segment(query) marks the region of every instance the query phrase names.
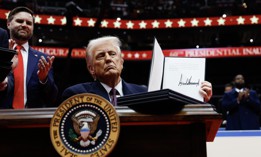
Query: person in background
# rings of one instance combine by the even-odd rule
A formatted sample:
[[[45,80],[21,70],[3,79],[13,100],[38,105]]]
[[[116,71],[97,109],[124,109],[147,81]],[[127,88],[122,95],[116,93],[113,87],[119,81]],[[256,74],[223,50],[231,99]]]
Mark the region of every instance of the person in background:
[[[222,124],[223,127],[226,126],[227,121],[226,118],[226,113],[227,115],[226,110],[225,111],[222,107],[222,98],[220,98],[216,107],[217,108],[217,112],[222,114],[223,121]],[[224,93],[226,93],[232,91],[232,90],[234,86],[232,82],[230,83],[225,84],[224,89]]]
[[[226,130],[256,130],[260,129],[260,125],[259,121],[260,111],[261,106],[259,98],[256,91],[248,88],[246,88],[245,80],[243,74],[239,74],[235,76],[234,81],[234,87],[232,91],[228,92],[225,93],[222,99],[222,106],[225,110],[227,114],[227,119]]]
[[[9,43],[8,42],[8,38],[9,40],[8,34],[6,30],[2,28],[0,28],[0,47],[8,48]]]
[[[33,11],[26,7],[16,7],[9,13],[7,21],[7,27],[10,32],[9,48],[17,50],[18,54],[18,64],[6,79],[8,84],[0,90],[0,108],[11,108],[16,109],[33,108],[46,107],[54,105],[57,98],[58,89],[54,81],[53,74],[52,64],[54,60],[54,56],[48,56],[45,54],[36,50],[29,46],[29,41],[33,35],[34,25]]]
[[[233,87],[234,89],[234,84],[232,83],[227,83],[226,85],[225,83],[224,93],[232,91]]]
[[[93,82],[88,82],[75,85],[71,86],[64,90],[62,94],[62,101],[63,101],[72,96],[76,94],[85,93],[91,93],[99,95],[103,97],[109,101],[111,100],[110,91],[116,89],[119,96],[124,96],[124,95],[140,93],[148,91],[147,87],[143,85],[139,85],[125,82],[121,77],[123,66],[124,60],[123,60],[120,47],[121,47],[121,42],[118,37],[112,36],[106,36],[97,38],[90,41],[87,47],[86,52],[86,58],[87,68],[95,81]],[[204,81],[201,86],[200,92],[206,101],[210,99],[212,95],[212,86],[210,82]]]

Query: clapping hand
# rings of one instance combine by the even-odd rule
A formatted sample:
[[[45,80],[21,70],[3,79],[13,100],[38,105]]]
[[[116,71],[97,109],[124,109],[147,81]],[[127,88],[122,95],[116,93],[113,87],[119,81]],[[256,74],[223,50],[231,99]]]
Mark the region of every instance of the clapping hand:
[[[38,67],[38,72],[37,72],[39,80],[43,83],[44,83],[48,80],[46,80],[50,69],[51,69],[53,62],[55,58],[54,56],[49,57],[49,55],[46,60],[42,55],[40,59],[39,58]]]
[[[11,61],[12,61],[12,66],[11,66],[13,70],[17,65],[18,63],[18,56],[16,55],[14,55]],[[13,39],[9,39],[9,49],[13,49],[14,48],[15,42]]]
[[[250,90],[246,88],[246,90],[245,88],[243,92],[239,92],[238,95],[237,101],[238,100],[239,101],[246,100],[249,96],[249,94]]]
[[[8,81],[8,77],[6,77],[4,81],[0,82],[0,91],[4,91],[6,89]]]

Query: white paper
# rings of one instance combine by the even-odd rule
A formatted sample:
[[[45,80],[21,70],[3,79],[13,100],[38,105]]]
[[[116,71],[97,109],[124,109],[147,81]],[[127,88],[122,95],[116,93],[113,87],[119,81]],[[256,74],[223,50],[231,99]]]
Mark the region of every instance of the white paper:
[[[161,88],[163,73],[164,59],[164,55],[162,50],[158,42],[155,37],[153,51],[151,66],[151,68],[149,80],[148,91],[151,91],[160,90]]]
[[[167,88],[177,92],[183,94],[201,101],[203,101],[203,97],[199,94],[200,86],[201,82],[205,80],[205,58],[192,58],[170,57],[165,57],[164,70],[163,85],[162,89],[167,89]]]

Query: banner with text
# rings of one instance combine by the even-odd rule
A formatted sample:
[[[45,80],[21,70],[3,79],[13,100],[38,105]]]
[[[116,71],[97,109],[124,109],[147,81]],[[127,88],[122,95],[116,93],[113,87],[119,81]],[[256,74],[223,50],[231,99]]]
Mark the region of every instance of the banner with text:
[[[260,47],[256,46],[258,47],[238,47],[216,48],[209,48],[187,49],[173,49],[163,50],[164,55],[166,56],[187,57],[200,57],[211,58],[232,57],[246,57],[261,56],[261,45]],[[33,47],[36,49],[45,53],[49,55],[54,55],[54,56],[63,58],[67,57],[76,58],[80,58],[84,59],[85,57],[85,49],[83,48],[78,48],[72,49],[72,53],[69,53],[69,48],[47,47]],[[123,50],[122,51],[122,55],[125,60],[151,60],[152,56],[152,50],[131,51]]]

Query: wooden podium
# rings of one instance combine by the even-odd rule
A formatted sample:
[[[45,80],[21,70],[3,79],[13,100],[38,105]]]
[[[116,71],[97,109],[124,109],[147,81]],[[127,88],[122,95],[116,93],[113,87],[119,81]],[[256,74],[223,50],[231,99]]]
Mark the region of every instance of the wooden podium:
[[[212,105],[208,104],[189,104],[184,106],[181,112],[176,114],[160,115],[141,114],[125,107],[117,108],[117,113],[119,114],[121,127],[120,134],[117,144],[109,156],[112,157],[164,157],[168,156],[183,157],[207,157],[206,141],[213,141],[222,121],[222,116],[213,110]],[[16,156],[58,157],[59,155],[54,148],[51,141],[49,130],[50,121],[56,109],[57,108],[46,108],[42,109],[8,110],[0,110],[0,156],[6,157],[13,156]]]

